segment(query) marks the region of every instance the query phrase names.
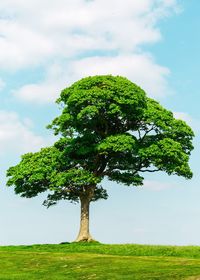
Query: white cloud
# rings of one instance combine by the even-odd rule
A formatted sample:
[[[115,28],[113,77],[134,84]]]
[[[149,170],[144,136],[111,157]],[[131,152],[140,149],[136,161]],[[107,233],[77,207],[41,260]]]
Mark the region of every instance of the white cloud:
[[[57,84],[48,83],[48,79],[47,81],[45,81],[40,84],[31,84],[25,85],[18,90],[14,91],[15,96],[24,101],[38,103],[43,103],[55,101],[59,93],[60,92]]]
[[[4,89],[5,85],[6,85],[4,81],[0,78],[0,91]]]
[[[16,152],[19,155],[23,153],[29,152],[36,151],[47,144],[47,140],[40,136],[35,134],[31,129],[30,124],[31,126],[31,121],[28,119],[21,120],[17,114],[13,112],[9,112],[0,110],[0,156],[6,155],[10,155],[14,153],[16,156]]]
[[[140,46],[149,43],[154,43],[161,39],[161,33],[157,26],[160,19],[167,16],[177,8],[176,0],[144,0],[136,1],[128,0],[124,1],[106,0],[87,1],[83,0],[71,0],[46,1],[33,0],[27,1],[1,0],[0,5],[1,18],[0,23],[0,68],[19,70],[17,69],[39,66],[43,66],[46,72],[50,64],[60,63],[63,74],[58,80],[56,77],[49,80],[47,72],[46,79],[41,83],[28,84],[19,89],[15,89],[15,95],[24,100],[34,102],[48,102],[53,100],[56,95],[55,93],[62,86],[83,75],[93,75],[101,72],[108,67],[107,71],[113,74],[120,74],[125,75],[145,88],[152,96],[165,95],[169,91],[166,79],[167,69],[156,64],[150,56],[141,52]],[[116,55],[112,57],[108,57],[109,52]],[[98,56],[99,52],[107,56]],[[84,58],[77,60],[77,56]]]
[[[1,13],[0,26],[1,41],[0,48],[0,64],[6,68],[11,66],[15,69],[40,63],[55,57],[69,57],[74,54],[88,50],[117,50],[121,52],[135,50],[140,44],[155,42],[159,40],[161,36],[160,32],[156,26],[158,20],[176,7],[176,1],[143,0],[137,1],[128,0],[124,1],[104,0],[88,1],[79,0],[73,1],[61,0],[55,1],[28,1],[2,0],[0,3],[0,9]]]
[[[192,122],[192,118],[188,113],[182,112],[173,112],[173,114],[176,119],[180,119],[186,121],[184,122],[191,123]]]
[[[145,180],[144,183],[143,188],[148,189],[154,191],[161,191],[166,189],[175,188],[173,187],[178,187],[178,185],[174,183],[165,182],[157,181]]]
[[[166,77],[169,73],[168,69],[160,66],[155,63],[151,56],[144,54],[134,54],[130,55],[123,55],[115,57],[96,57],[88,58],[76,61],[72,65],[73,76],[73,80],[86,76],[101,74],[107,74],[120,75],[124,76],[128,78],[132,81],[139,85],[151,96],[161,96],[165,95],[168,91],[168,87],[166,81]]]
[[[0,23],[0,63],[3,67],[16,69],[38,64],[54,57],[69,57],[85,50],[91,50],[96,49],[107,50],[114,49],[124,51],[131,50],[143,43],[157,41],[160,37],[160,32],[154,26],[156,15],[160,8],[166,9],[165,5],[160,3],[159,7],[152,9],[153,3],[158,1],[142,0],[140,4],[127,0],[125,5],[124,1],[117,1],[111,0],[108,2],[104,0],[87,2],[83,1],[51,1],[30,1],[26,2],[22,1],[12,1],[2,0],[0,4],[0,9],[2,16]]]
[[[160,97],[164,96],[170,92],[167,84],[166,79],[169,74],[169,70],[156,64],[150,55],[144,54],[132,54],[128,55],[124,55],[112,57],[93,57],[85,58],[71,62],[64,70],[57,66],[59,69],[58,73],[50,70],[55,68],[55,65],[49,70],[44,81],[38,84],[29,84],[25,85],[19,89],[15,90],[14,94],[18,98],[29,102],[42,103],[55,101],[55,100],[59,95],[61,90],[73,82],[86,76],[110,74],[115,75],[120,75],[126,77],[140,86],[147,92],[148,96],[155,97]]]
[[[178,119],[180,119],[184,121],[196,132],[200,132],[200,120],[198,119],[193,118],[192,116],[187,113],[183,112],[173,112],[174,117]]]
[[[17,69],[29,66],[35,66],[39,63],[43,63],[53,52],[54,48],[51,41],[42,34],[33,29],[27,27],[27,25],[24,25],[18,22],[13,21],[7,20],[0,20],[0,64],[2,68],[8,69],[10,68]]]
[[[38,103],[40,104],[48,102],[53,102],[56,100],[60,93],[61,89],[65,86],[66,86],[65,78],[65,74],[63,73],[63,69],[57,64],[55,64],[50,66],[46,74],[45,80],[40,83],[30,84],[25,85],[20,88],[13,91],[14,96],[18,98],[23,101],[30,102]]]

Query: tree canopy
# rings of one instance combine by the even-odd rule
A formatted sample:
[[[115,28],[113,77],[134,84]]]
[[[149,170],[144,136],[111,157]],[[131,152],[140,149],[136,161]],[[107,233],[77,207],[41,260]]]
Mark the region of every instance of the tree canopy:
[[[15,192],[24,197],[33,197],[42,192],[49,192],[47,198],[44,202],[48,207],[63,199],[75,202],[81,202],[82,216],[87,216],[89,221],[89,202],[108,197],[105,187],[101,187],[101,181],[105,177],[109,180],[127,185],[138,186],[143,184],[143,173],[149,172],[163,171],[170,175],[174,174],[189,179],[193,176],[189,166],[189,157],[193,148],[192,141],[194,134],[191,128],[183,121],[174,118],[173,113],[165,109],[156,101],[146,96],[145,92],[138,86],[127,79],[119,76],[104,75],[84,78],[76,82],[62,91],[57,103],[61,105],[62,112],[49,126],[60,138],[53,146],[41,149],[38,153],[30,153],[23,155],[19,164],[9,168],[7,172],[8,179],[7,186],[14,186]],[[86,233],[81,235],[79,239],[89,240]],[[88,205],[88,210],[83,210],[86,200]]]

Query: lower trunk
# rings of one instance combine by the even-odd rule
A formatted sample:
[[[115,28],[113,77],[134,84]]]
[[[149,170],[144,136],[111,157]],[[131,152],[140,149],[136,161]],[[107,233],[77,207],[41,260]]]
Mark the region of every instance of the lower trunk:
[[[79,233],[77,238],[76,238],[75,242],[84,241],[93,241],[93,239],[90,234],[89,229],[89,214],[90,198],[88,197],[82,197],[81,199],[80,197],[81,207],[81,211],[80,228]]]

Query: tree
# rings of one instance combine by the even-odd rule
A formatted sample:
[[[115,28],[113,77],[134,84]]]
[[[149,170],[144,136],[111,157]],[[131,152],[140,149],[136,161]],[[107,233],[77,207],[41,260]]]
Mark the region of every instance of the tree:
[[[28,198],[36,196],[42,192],[49,192],[44,203],[47,207],[55,204],[62,199],[81,203],[81,215],[80,230],[76,241],[88,241],[92,240],[89,230],[89,206],[91,202],[108,197],[106,190],[100,184],[104,177],[110,180],[127,185],[138,186],[143,184],[143,172],[165,171],[169,175],[175,174],[189,179],[193,176],[188,163],[190,154],[193,148],[192,141],[194,135],[192,130],[184,121],[175,119],[170,111],[166,110],[156,101],[147,97],[142,89],[124,77],[105,75],[84,78],[62,91],[57,103],[62,106],[62,112],[48,127],[54,130],[55,134],[60,135],[60,139],[51,147],[44,148],[37,152],[23,155],[19,164],[9,168],[7,172],[8,179],[7,186],[14,186],[15,193]]]

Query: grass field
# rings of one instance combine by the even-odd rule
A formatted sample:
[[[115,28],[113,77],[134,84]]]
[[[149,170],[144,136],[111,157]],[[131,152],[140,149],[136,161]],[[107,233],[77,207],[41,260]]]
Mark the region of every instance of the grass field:
[[[80,244],[72,243],[71,244],[49,245],[15,246],[0,246],[0,279],[18,280],[31,279],[45,280],[76,279],[101,279],[105,280],[126,279],[139,279],[143,280],[147,279],[151,280],[156,279],[182,279],[195,280],[200,279],[200,247],[192,246],[179,247],[173,246],[157,246],[135,245],[130,244],[124,245],[109,245],[94,243],[84,243]]]

